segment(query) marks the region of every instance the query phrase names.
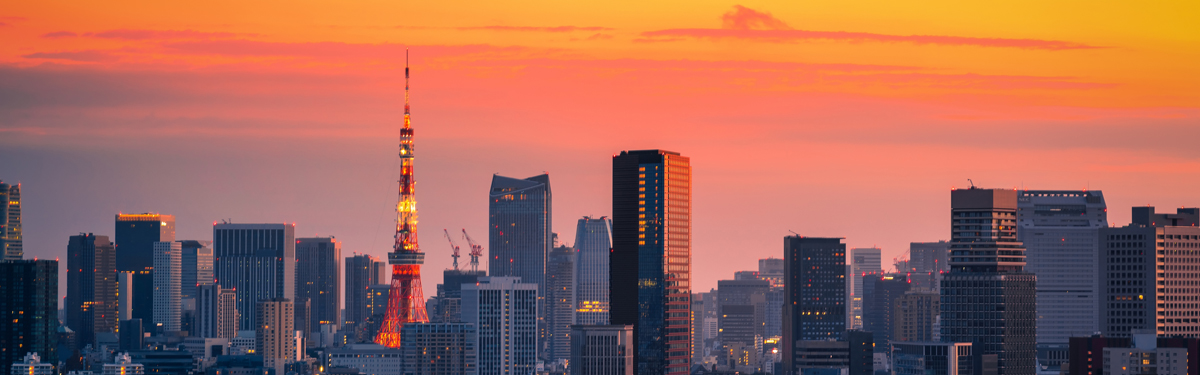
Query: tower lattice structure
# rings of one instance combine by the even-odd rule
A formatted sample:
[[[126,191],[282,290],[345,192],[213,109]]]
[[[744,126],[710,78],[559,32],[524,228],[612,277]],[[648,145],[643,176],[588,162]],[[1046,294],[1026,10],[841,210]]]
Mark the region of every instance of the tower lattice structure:
[[[409,96],[409,70],[406,50],[404,123],[400,135],[400,149],[401,169],[394,250],[388,256],[393,271],[386,315],[374,342],[394,349],[401,345],[401,329],[405,323],[422,322],[429,322],[424,303],[420,273],[420,266],[424,260],[424,254],[419,250],[417,236],[417,212],[415,194],[413,130],[411,126]]]

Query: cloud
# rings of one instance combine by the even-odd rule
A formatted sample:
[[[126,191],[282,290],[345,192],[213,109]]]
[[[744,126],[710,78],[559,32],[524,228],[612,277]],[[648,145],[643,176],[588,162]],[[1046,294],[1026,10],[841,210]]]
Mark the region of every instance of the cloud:
[[[578,31],[602,31],[613,30],[613,28],[593,26],[588,27],[568,26],[546,27],[522,26],[475,26],[471,27],[458,27],[454,29],[465,31],[474,30],[505,31],[536,32],[543,32],[562,33]]]
[[[614,37],[613,36],[609,34],[597,33],[590,36],[586,39],[589,40],[594,40],[611,39]]]
[[[120,58],[105,51],[89,50],[82,51],[46,52],[41,52],[24,55],[22,57],[34,59],[50,59],[65,60],[83,62],[109,62],[118,60]]]
[[[73,37],[78,36],[78,34],[74,32],[66,31],[59,31],[47,33],[42,35],[43,38],[52,38]]]
[[[792,28],[782,21],[767,13],[736,5],[732,11],[725,13],[722,17],[723,29],[701,28],[681,28],[642,32],[641,37],[633,41],[642,43],[679,41],[690,38],[715,40],[724,39],[739,39],[778,43],[785,43],[814,40],[825,40],[855,42],[910,43],[922,45],[927,44],[1050,50],[1093,49],[1102,47],[1067,41],[1032,39],[994,38],[930,35],[896,35],[861,32],[800,30]]]
[[[205,32],[189,30],[149,30],[127,29],[118,29],[85,34],[85,36],[110,39],[137,40],[160,39],[198,39],[221,38],[229,38],[247,34],[241,34],[225,32]]]
[[[723,29],[746,30],[758,29],[777,30],[790,30],[792,28],[782,21],[774,17],[769,13],[761,12],[739,5],[735,5],[733,10],[722,15]]]
[[[162,46],[175,52],[188,54],[238,56],[305,57],[343,59],[363,59],[378,60],[395,59],[400,62],[404,58],[406,49],[412,47],[419,50],[420,57],[455,55],[470,55],[484,53],[508,53],[528,50],[523,47],[499,47],[487,45],[466,45],[448,46],[444,45],[424,46],[413,46],[395,43],[364,44],[360,43],[326,42],[316,42],[294,43],[239,40],[192,41],[168,43]]]

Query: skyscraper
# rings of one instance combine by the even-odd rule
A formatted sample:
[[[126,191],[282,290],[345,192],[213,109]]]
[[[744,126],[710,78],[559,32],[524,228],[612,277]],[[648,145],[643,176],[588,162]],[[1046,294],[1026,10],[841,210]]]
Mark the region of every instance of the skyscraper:
[[[934,330],[936,326],[937,317],[940,311],[940,295],[932,293],[921,292],[905,294],[896,298],[894,302],[893,329],[891,336],[891,342],[894,348],[895,343],[905,341],[937,341]]]
[[[544,174],[524,179],[518,179],[494,175],[489,192],[489,249],[490,253],[488,273],[492,276],[503,276],[520,277],[522,282],[538,284],[541,293],[545,293],[546,258],[552,246],[552,197],[548,175]]]
[[[257,301],[281,298],[290,300],[294,298],[295,278],[295,240],[293,224],[244,224],[220,223],[213,226],[214,276],[223,289],[234,289],[237,296],[237,308],[241,313],[239,326],[247,328],[258,326],[255,322],[256,314],[248,313],[256,310]]]
[[[886,353],[890,351],[888,346],[893,339],[893,334],[895,314],[895,300],[909,291],[911,285],[905,274],[886,274],[874,277],[863,278],[864,286],[863,291],[863,331],[872,332],[877,347],[877,351]]]
[[[1026,190],[1018,192],[1017,229],[1018,240],[1026,246],[1027,265],[1026,271],[1037,275],[1037,336],[1039,365],[1058,369],[1067,356],[1070,337],[1087,337],[1100,330],[1100,297],[1103,288],[1100,279],[1102,257],[1100,249],[1099,230],[1108,227],[1106,205],[1102,191],[1071,191]]]
[[[145,332],[155,332],[153,315],[154,297],[154,279],[152,274],[154,263],[154,242],[175,242],[175,216],[146,213],[142,214],[118,214],[115,218],[115,238],[117,271],[131,272],[131,310],[132,318],[141,319]]]
[[[727,346],[734,343],[752,347],[756,344],[756,336],[760,339],[765,337],[766,294],[770,288],[770,281],[758,279],[750,280],[718,280],[718,316],[719,338],[721,343]]]
[[[950,244],[944,240],[936,242],[910,242],[909,259],[908,263],[911,268],[907,270],[897,270],[901,272],[918,272],[922,273],[926,272],[943,273],[949,270],[949,254]]]
[[[846,330],[846,315],[845,274],[846,248],[841,238],[828,238],[806,237],[795,235],[784,238],[785,282],[783,325],[783,358],[786,372],[796,371],[798,364],[796,356],[798,352],[797,341],[834,340],[841,338]]]
[[[847,280],[851,292],[848,298],[848,328],[857,329],[864,327],[862,322],[863,308],[863,278],[866,273],[881,273],[881,248],[856,248],[851,250],[850,269]]]
[[[951,192],[952,231],[951,236],[950,273],[943,278],[941,292],[941,338],[947,342],[969,342],[980,355],[997,355],[998,375],[1033,375],[1036,367],[1036,276],[1025,271],[1025,249],[1017,237],[1017,191],[1002,189],[972,189],[956,189]]]
[[[514,375],[531,373],[535,371],[537,348],[537,285],[532,283],[521,283],[517,277],[482,277],[477,284],[464,285],[462,291],[462,314],[464,322],[474,324],[477,329],[478,368],[481,375]]]
[[[293,303],[289,300],[282,297],[259,301],[256,305],[255,348],[256,354],[262,356],[265,367],[274,368],[276,374],[283,373],[284,366],[292,362],[296,351],[294,336],[293,315]]]
[[[1133,330],[1156,331],[1158,335],[1195,337],[1200,335],[1200,314],[1197,310],[1200,292],[1195,286],[1200,284],[1200,274],[1196,273],[1200,258],[1200,208],[1178,208],[1176,214],[1157,214],[1154,207],[1132,207],[1132,224],[1122,227],[1100,228],[1101,254],[1101,320],[1102,334],[1111,337],[1130,337]]]
[[[402,374],[423,375],[462,375],[477,374],[477,361],[478,351],[476,345],[478,334],[475,325],[467,323],[411,323],[404,326],[401,336],[401,349],[404,355]]]
[[[633,339],[633,327],[628,325],[577,325],[572,327],[570,371],[570,375],[635,375]]]
[[[181,316],[181,299],[180,295],[181,273],[181,243],[175,241],[154,243],[154,269],[153,273],[154,289],[154,298],[153,317],[156,328],[155,332],[174,332],[180,330]]]
[[[296,326],[307,325],[306,333],[319,329],[321,324],[332,324],[339,328],[342,322],[340,304],[341,290],[340,286],[341,278],[341,242],[332,237],[326,238],[297,238],[296,250],[297,283],[296,290],[297,300],[306,299],[310,301],[310,322],[296,322]]]
[[[198,323],[194,324],[197,330],[192,336],[208,338],[224,338],[231,339],[235,337],[239,328],[239,312],[236,305],[236,294],[233,290],[223,289],[220,285],[210,284],[197,287],[197,309],[196,318]]]
[[[196,290],[198,286],[214,284],[212,241],[183,240],[179,241],[181,245],[181,299],[196,298]]]
[[[95,345],[95,334],[116,332],[118,314],[117,305],[117,274],[115,266],[115,248],[107,236],[97,236],[89,233],[69,237],[67,271],[67,294],[64,308],[66,315],[66,325],[76,332],[76,341],[79,348],[89,345]]]
[[[591,325],[606,325],[609,321],[609,253],[612,248],[611,235],[611,222],[607,217],[593,218],[585,216],[578,221],[574,246],[577,253],[577,260],[575,264],[576,320],[578,324]]]
[[[345,261],[345,316],[344,321],[346,325],[353,325],[364,322],[370,317],[370,301],[369,288],[374,285],[384,283],[383,272],[384,263],[369,255],[363,254],[357,254],[351,257],[347,257]]]
[[[0,326],[0,373],[10,373],[10,366],[31,352],[37,353],[47,363],[58,363],[56,336],[58,296],[58,260],[11,260],[0,263]]]
[[[576,324],[575,307],[575,275],[576,253],[572,247],[560,246],[552,250],[548,258],[546,281],[547,287],[546,296],[544,300],[547,311],[544,315],[548,333],[547,342],[547,358],[552,361],[569,359],[570,353],[570,338],[571,326]]]
[[[785,269],[785,264],[783,259],[775,258],[768,258],[766,259],[759,259],[758,264],[758,276],[759,278],[770,282],[772,287],[777,287],[782,288]]]
[[[0,253],[4,260],[20,260],[23,256],[23,241],[20,184],[10,185],[0,180]]]
[[[613,248],[610,254],[610,320],[613,325],[634,325],[635,362],[639,373],[687,374],[690,366],[690,292],[691,178],[690,159],[675,152],[660,150],[624,151],[613,157]]]

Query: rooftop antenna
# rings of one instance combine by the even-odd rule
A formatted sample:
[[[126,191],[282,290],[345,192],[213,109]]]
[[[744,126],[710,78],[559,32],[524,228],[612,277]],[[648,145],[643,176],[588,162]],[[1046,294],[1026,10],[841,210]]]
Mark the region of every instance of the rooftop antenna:
[[[797,233],[789,229],[788,232],[789,232],[797,236],[798,237],[799,237],[801,236]]]

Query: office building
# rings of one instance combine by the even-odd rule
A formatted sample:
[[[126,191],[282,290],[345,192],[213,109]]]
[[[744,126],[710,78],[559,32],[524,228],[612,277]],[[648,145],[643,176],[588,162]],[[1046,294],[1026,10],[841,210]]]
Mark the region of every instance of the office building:
[[[390,278],[390,274],[384,274],[384,267],[386,263],[374,257],[364,254],[355,254],[354,256],[345,258],[345,311],[344,324],[351,326],[365,321],[371,316],[370,309],[370,299],[369,290],[370,286],[387,282]]]
[[[117,282],[116,289],[117,301],[118,321],[128,320],[132,319],[133,281],[134,272],[121,271],[117,271]]]
[[[718,325],[720,342],[725,345],[736,343],[752,346],[759,340],[765,337],[766,294],[770,288],[770,281],[755,279],[751,280],[718,280]]]
[[[128,353],[119,353],[114,356],[113,363],[104,364],[102,370],[102,375],[143,375],[145,372],[144,366],[139,363],[132,363],[132,359]]]
[[[1157,337],[1153,331],[1139,331],[1131,335],[1131,339],[1128,345],[1120,346],[1107,346],[1102,349],[1103,355],[1101,363],[1103,364],[1103,375],[1190,375],[1200,372],[1195,363],[1196,357],[1200,355],[1200,339],[1179,337]]]
[[[240,318],[236,303],[236,291],[222,288],[220,285],[212,284],[210,285],[202,285],[197,288],[196,319],[194,336],[206,338],[223,338],[230,339],[235,338],[239,329]]]
[[[569,369],[571,375],[633,375],[635,371],[633,340],[633,327],[629,325],[576,325],[572,327],[571,340],[571,352]]]
[[[863,330],[873,333],[875,340],[879,344],[876,350],[885,353],[889,351],[888,345],[893,339],[893,335],[895,312],[895,301],[909,291],[911,285],[905,274],[885,274],[879,277],[864,278],[863,299]]]
[[[846,248],[841,238],[825,238],[797,236],[784,237],[785,283],[783,323],[783,356],[785,371],[796,371],[801,361],[796,357],[800,351],[796,346],[798,341],[828,340],[841,338],[846,330],[846,317],[845,272]]]
[[[661,371],[667,374],[684,374],[689,373],[691,346],[690,318],[691,182],[690,159],[675,152],[660,150],[624,151],[613,157],[613,247],[610,257],[610,320],[613,325],[634,325],[635,362],[639,373]]]
[[[477,374],[477,350],[475,346],[478,338],[475,325],[467,323],[409,323],[402,328],[400,348],[403,354],[403,368],[401,373],[405,375],[458,375]]]
[[[1112,337],[1128,337],[1133,330],[1155,331],[1160,335],[1194,337],[1200,336],[1200,290],[1200,273],[1195,272],[1200,260],[1200,227],[1195,226],[1200,219],[1200,208],[1179,208],[1176,214],[1157,214],[1153,207],[1133,207],[1132,222],[1129,226],[1101,228],[1099,232],[1101,251],[1101,277],[1099,281],[1103,287],[1101,313],[1103,334]]]
[[[572,325],[576,324],[575,307],[575,273],[576,253],[572,247],[564,246],[558,246],[553,249],[548,258],[547,265],[545,306],[546,310],[544,317],[547,328],[546,358],[552,361],[569,359],[570,354],[570,341],[569,337]]]
[[[153,273],[154,287],[154,298],[153,317],[156,328],[154,332],[162,333],[169,332],[176,332],[180,330],[181,310],[180,286],[181,282],[181,243],[175,241],[154,243],[154,269]]]
[[[332,237],[325,238],[297,238],[296,243],[296,300],[307,299],[310,305],[308,322],[297,322],[298,329],[307,333],[315,330],[322,324],[333,324],[340,327],[342,320],[339,306],[341,295],[340,283],[342,279],[341,256],[341,242]]]
[[[0,181],[0,254],[3,260],[19,260],[23,258],[23,241],[20,184],[12,185]]]
[[[399,348],[390,348],[377,344],[353,344],[339,348],[331,349],[325,353],[326,358],[325,362],[328,367],[346,367],[357,370],[359,375],[402,375],[404,368],[404,350]]]
[[[612,248],[611,233],[612,222],[606,217],[594,218],[586,216],[578,220],[574,245],[578,260],[575,264],[576,322],[583,325],[605,325],[609,323],[609,255]]]
[[[71,328],[76,334],[76,349],[95,344],[95,334],[100,333],[116,332],[118,318],[117,299],[117,275],[115,261],[115,248],[107,236],[99,236],[89,233],[69,237],[67,260],[67,294],[64,305],[66,326]]]
[[[462,315],[464,322],[473,324],[477,330],[478,369],[480,375],[511,375],[531,373],[535,370],[538,340],[537,313],[537,285],[533,283],[522,283],[517,277],[481,277],[477,284],[462,285]]]
[[[43,362],[40,356],[35,352],[27,352],[21,361],[15,363],[11,363],[11,369],[9,373],[13,375],[56,375],[53,364]]]
[[[863,279],[866,274],[881,274],[881,248],[857,248],[851,250],[851,262],[848,266],[849,270],[847,281],[850,291],[848,299],[848,318],[847,322],[848,328],[856,329],[863,328],[862,316],[863,300]]]
[[[241,313],[239,327],[256,327],[255,319],[257,314],[248,313],[256,310],[256,304],[261,300],[282,299],[292,300],[295,296],[295,237],[293,224],[242,224],[220,223],[213,226],[214,273],[217,282],[224,289],[233,289],[237,296],[237,308]],[[263,360],[269,362],[269,357]]]
[[[1077,375],[1104,375],[1105,366],[1105,348],[1112,347],[1129,347],[1131,342],[1130,337],[1107,337],[1097,335],[1086,337],[1073,337],[1069,339],[1069,357],[1066,374]]]
[[[784,301],[783,287],[772,286],[767,292],[765,296],[767,301],[764,318],[766,319],[763,323],[763,338],[779,337],[783,337],[783,299]]]
[[[212,241],[185,240],[179,241],[181,246],[181,283],[180,294],[182,299],[192,299],[197,298],[197,287],[204,285],[210,285],[214,283]]]
[[[949,271],[949,257],[950,243],[943,240],[936,242],[914,242],[910,243],[908,269],[897,271],[906,273],[910,272],[915,273],[944,273]]]
[[[996,355],[998,375],[1033,375],[1036,371],[1036,275],[1024,272],[1025,252],[1022,244],[1017,238],[1017,194],[1015,190],[972,188],[951,191],[951,217],[952,221],[950,271],[943,279],[941,289],[941,337],[943,341],[972,343],[974,351],[981,355]]]
[[[153,269],[154,263],[154,242],[175,242],[175,216],[146,213],[142,214],[119,214],[115,216],[115,231],[116,263],[117,271],[130,272],[130,317],[124,319],[141,319],[146,332],[156,332],[154,325],[154,311],[155,301]]]
[[[940,336],[935,331],[940,309],[940,294],[920,292],[918,293],[910,293],[899,296],[894,300],[893,329],[890,339],[893,344],[897,342],[914,342],[933,341]]]
[[[697,293],[693,293],[691,299],[691,311],[689,312],[691,319],[691,323],[690,327],[692,340],[691,350],[692,364],[702,363],[704,358],[707,354],[704,338],[704,307],[703,296]]]
[[[877,341],[873,333],[856,330],[850,330],[846,332],[846,341],[848,342],[849,356],[849,375],[872,375],[875,369],[874,362],[874,351]]]
[[[785,264],[783,259],[773,258],[768,258],[758,260],[758,277],[771,283],[772,288],[782,288],[785,271]]]
[[[552,197],[548,175],[544,174],[524,179],[515,179],[494,174],[489,192],[489,264],[488,271],[491,276],[508,277],[518,277],[525,283],[538,284],[540,293],[545,293],[546,258],[553,244],[552,217]]]
[[[140,319],[130,319],[119,321],[119,327],[118,350],[123,351],[143,350],[144,346],[144,336],[143,325]]]
[[[443,271],[443,284],[438,285],[438,295],[431,300],[433,309],[428,309],[431,322],[457,323],[462,322],[461,315],[461,289],[463,284],[473,284],[477,282],[478,278],[486,276],[486,271],[473,271],[448,269]]]
[[[58,363],[56,335],[58,325],[58,260],[11,260],[0,263],[0,295],[0,374],[9,372],[9,367],[29,353],[37,353],[45,363]]]
[[[832,374],[867,375],[874,373],[874,363],[872,353],[872,336],[870,332],[854,331],[846,331],[844,339],[836,340],[797,341],[791,346],[795,349],[792,361],[794,365],[790,373],[800,375],[811,374],[815,375]]]
[[[296,349],[294,337],[295,332],[293,324],[293,304],[291,300],[280,298],[261,301],[256,304],[255,353],[263,357],[264,366],[268,368],[274,368],[277,374],[282,374],[285,366],[294,361]]]
[[[190,352],[182,350],[143,350],[141,351],[132,351],[128,352],[131,362],[143,365],[144,371],[148,374],[171,375],[191,375],[194,368],[195,357]]]
[[[971,343],[930,342],[897,342],[892,344],[892,362],[893,374],[900,375],[924,375],[928,374],[947,375],[973,375],[974,364],[973,359]]]

